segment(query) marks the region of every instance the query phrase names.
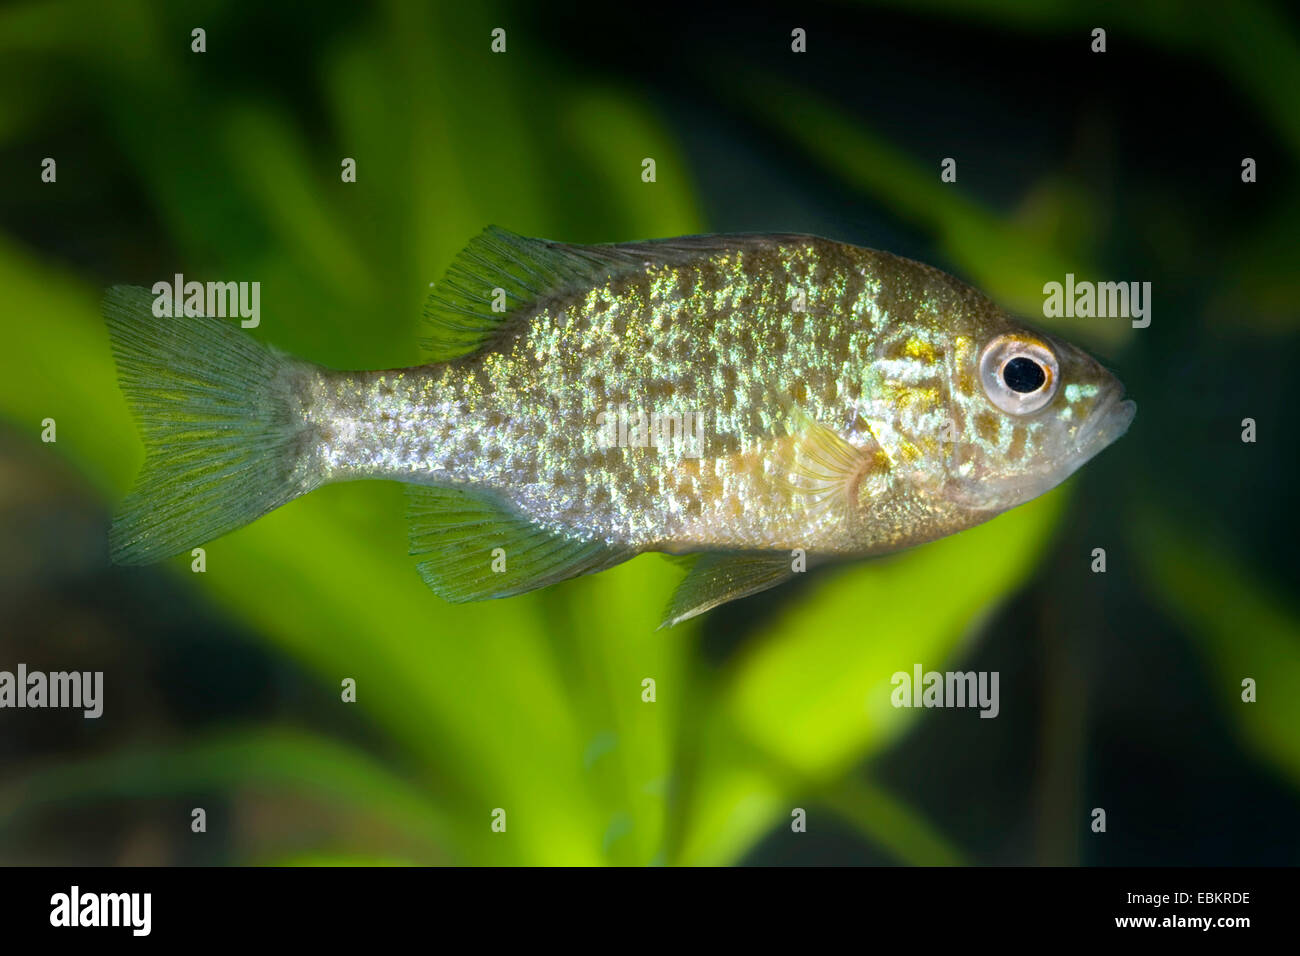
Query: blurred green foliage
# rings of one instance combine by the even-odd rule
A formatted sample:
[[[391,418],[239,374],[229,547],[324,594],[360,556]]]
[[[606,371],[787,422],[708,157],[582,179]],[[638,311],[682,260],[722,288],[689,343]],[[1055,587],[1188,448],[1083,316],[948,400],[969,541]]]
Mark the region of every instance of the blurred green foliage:
[[[399,487],[369,483],[326,488],[208,546],[206,575],[177,558],[169,572],[317,676],[324,700],[354,677],[361,709],[389,744],[381,754],[290,723],[229,727],[195,740],[147,740],[5,776],[0,785],[0,838],[37,808],[192,792],[291,793],[358,821],[379,820],[398,834],[399,853],[323,844],[301,855],[283,835],[242,850],[249,863],[727,864],[739,861],[802,800],[817,799],[896,859],[918,863],[961,863],[965,854],[919,812],[858,771],[919,718],[889,705],[889,674],[912,663],[956,664],[988,615],[1043,562],[1070,496],[1069,486],[972,531],[904,554],[823,574],[754,630],[739,653],[715,667],[698,650],[698,622],[657,634],[653,628],[680,572],[657,555],[516,600],[448,606],[424,589],[406,553]],[[501,12],[489,5],[427,11],[420,4],[382,3],[301,62],[320,115],[294,115],[284,98],[231,74],[232,17],[217,3],[191,8],[137,1],[21,3],[0,11],[0,76],[9,95],[0,96],[0,141],[36,140],[68,103],[114,145],[157,232],[121,281],[153,281],[153,268],[262,282],[262,339],[336,368],[414,365],[422,296],[459,247],[488,223],[568,241],[617,241],[707,230],[689,162],[662,115],[637,91],[582,74],[514,33],[509,57],[491,58],[486,41]],[[1087,207],[1068,180],[1044,175],[1021,217],[1007,217],[938,182],[931,169],[817,93],[756,74],[731,74],[725,92],[757,125],[934,240],[965,276],[1024,313],[1039,308],[1042,276],[1088,270],[1090,250],[1079,232],[1061,229],[1061,209]],[[142,455],[114,376],[97,305],[101,282],[0,236],[7,344],[0,361],[0,415],[26,435],[46,416],[60,423],[55,447],[111,506],[127,489]],[[1288,661],[1270,693],[1300,699],[1294,613],[1182,535],[1161,527],[1144,553],[1150,585],[1199,638],[1228,695],[1237,676]],[[1294,707],[1250,710],[1241,731],[1262,755],[1300,782]],[[1039,29],[1086,22],[1078,3],[929,5]],[[1297,115],[1249,56],[1219,60],[1298,149]],[[1153,40],[1198,50],[1207,26],[1179,15],[1110,11]],[[1240,4],[1220,14],[1259,43],[1278,47],[1264,6]],[[1123,322],[1091,327],[1113,353],[1131,337]],[[92,155],[61,160],[60,185],[88,174]],[[189,53],[189,27],[207,24],[209,54]],[[482,53],[444,55],[450,38],[472,37]],[[1277,282],[1265,296],[1284,314],[1293,284]],[[1288,46],[1269,59],[1294,80],[1298,61]],[[357,183],[339,182],[341,157],[357,158]],[[657,159],[657,183],[640,181],[643,156]],[[492,833],[490,812],[507,810],[508,834]],[[656,703],[641,701],[645,677],[657,681]],[[1260,621],[1243,642],[1234,623]]]

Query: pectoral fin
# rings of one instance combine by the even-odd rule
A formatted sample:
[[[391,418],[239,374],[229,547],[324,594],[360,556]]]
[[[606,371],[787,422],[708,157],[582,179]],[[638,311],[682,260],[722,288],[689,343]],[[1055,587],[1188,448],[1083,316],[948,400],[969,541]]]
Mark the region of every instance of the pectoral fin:
[[[790,439],[785,448],[780,470],[788,477],[785,482],[789,492],[810,500],[814,508],[848,508],[857,500],[861,484],[865,481],[871,482],[870,492],[873,497],[878,484],[883,488],[889,465],[887,457],[869,434],[866,446],[855,445],[836,432],[816,421],[796,404],[789,411],[788,428]]]
[[[700,556],[677,588],[665,612],[660,628],[670,627],[726,603],[773,587],[793,576],[790,556],[782,551],[768,554],[711,553]]]

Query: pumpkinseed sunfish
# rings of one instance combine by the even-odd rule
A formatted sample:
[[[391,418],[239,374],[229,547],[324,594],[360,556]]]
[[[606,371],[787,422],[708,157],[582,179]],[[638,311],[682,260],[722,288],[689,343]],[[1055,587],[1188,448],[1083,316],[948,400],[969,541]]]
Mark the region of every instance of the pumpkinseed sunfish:
[[[521,237],[493,227],[469,242],[431,294],[426,311],[430,365],[383,371],[333,371],[269,349],[220,318],[157,316],[149,290],[118,286],[107,292],[105,310],[121,384],[144,437],[146,461],[110,532],[112,557],[122,565],[152,562],[214,539],[326,483],[362,479],[396,479],[410,488],[411,548],[425,582],[448,602],[507,597],[608,568],[647,550],[696,557],[663,619],[669,625],[790,578],[798,562],[890,552],[969,528],[1051,489],[1125,432],[1136,410],[1116,379],[1080,349],[1020,325],[977,291],[941,271],[886,253],[799,235],[702,236],[603,246],[577,246]]]

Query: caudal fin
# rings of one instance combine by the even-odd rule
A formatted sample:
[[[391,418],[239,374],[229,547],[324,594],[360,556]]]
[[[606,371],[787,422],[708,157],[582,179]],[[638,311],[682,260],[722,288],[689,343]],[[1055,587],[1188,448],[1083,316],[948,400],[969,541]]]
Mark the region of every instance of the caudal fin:
[[[115,514],[110,533],[110,553],[114,563],[132,565],[152,562],[184,551],[240,527],[313,488],[318,483],[312,467],[312,431],[301,419],[299,395],[313,367],[264,347],[227,320],[196,317],[155,317],[152,295],[144,288],[120,286],[108,290],[103,305],[121,386],[136,419],[146,450],[146,459],[135,486]]]

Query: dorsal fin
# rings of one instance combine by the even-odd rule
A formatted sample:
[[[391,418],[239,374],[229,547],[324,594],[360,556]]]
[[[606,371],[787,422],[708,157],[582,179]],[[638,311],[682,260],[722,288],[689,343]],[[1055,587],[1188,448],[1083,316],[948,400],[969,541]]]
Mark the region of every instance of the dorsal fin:
[[[777,244],[809,241],[811,237],[767,235],[706,235],[607,245],[573,245],[521,236],[490,225],[460,252],[430,294],[425,307],[425,334],[421,341],[431,362],[446,361],[476,352],[490,342],[521,313],[545,304],[548,300],[574,294],[618,276],[635,274],[656,266],[681,264],[712,251],[748,248],[770,248]],[[504,311],[493,311],[497,288],[504,292]]]

